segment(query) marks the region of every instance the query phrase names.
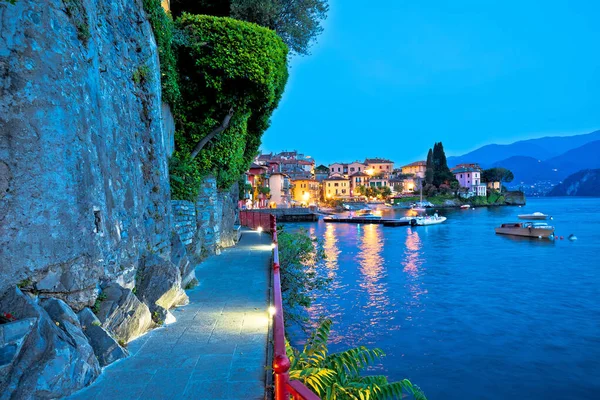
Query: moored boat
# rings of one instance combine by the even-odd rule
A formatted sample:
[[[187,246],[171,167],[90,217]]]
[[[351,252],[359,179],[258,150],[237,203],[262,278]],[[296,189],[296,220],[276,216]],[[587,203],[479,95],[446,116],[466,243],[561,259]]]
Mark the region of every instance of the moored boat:
[[[460,208],[463,209],[469,209],[471,206],[467,204],[463,205],[461,205]]]
[[[447,220],[447,217],[439,216],[438,217],[437,213],[432,216],[426,216],[416,217],[414,218],[416,225],[420,226],[424,226],[438,224],[442,223]]]
[[[544,214],[540,212],[535,212],[531,214],[520,214],[519,213],[518,218],[522,219],[533,220],[544,220],[548,218],[548,215]]]
[[[495,229],[496,234],[500,234],[518,236],[537,238],[550,238],[554,233],[555,228],[545,223],[538,223],[528,222],[522,223],[516,222],[518,223],[505,223]]]
[[[380,214],[380,213],[375,212],[375,213],[370,209],[364,209],[354,212],[356,213],[349,218],[353,219],[351,218],[362,219],[369,219],[378,220],[382,218]]]

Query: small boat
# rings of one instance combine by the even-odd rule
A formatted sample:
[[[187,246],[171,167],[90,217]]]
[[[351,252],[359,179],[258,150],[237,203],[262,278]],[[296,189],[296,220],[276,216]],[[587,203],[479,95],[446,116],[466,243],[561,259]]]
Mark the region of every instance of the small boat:
[[[518,236],[537,238],[549,238],[553,236],[555,228],[545,223],[540,223],[527,222],[523,223],[505,223],[495,229],[496,234],[500,234]]]
[[[548,215],[544,214],[540,212],[535,212],[531,214],[522,214],[518,215],[519,220],[520,219],[535,220],[544,220],[548,218]]]
[[[463,205],[461,205],[460,208],[463,209],[469,209],[471,206],[467,204]]]
[[[380,214],[379,216],[370,209],[363,209],[361,210],[356,211],[354,215],[349,218],[354,219],[366,219],[379,220],[382,218]]]
[[[438,216],[437,213],[432,216],[428,216],[414,217],[416,225],[420,226],[424,226],[438,224],[442,223],[447,220],[447,218],[442,216]]]

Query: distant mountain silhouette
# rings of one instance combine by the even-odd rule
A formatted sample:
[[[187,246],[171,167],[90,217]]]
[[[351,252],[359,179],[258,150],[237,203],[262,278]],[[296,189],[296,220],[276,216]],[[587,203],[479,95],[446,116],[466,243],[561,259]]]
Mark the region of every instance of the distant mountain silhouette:
[[[587,169],[575,173],[566,178],[562,183],[554,187],[548,194],[548,196],[600,196],[600,169]]]
[[[544,161],[542,161],[532,157],[522,156],[515,156],[493,163],[490,167],[503,167],[512,171],[514,175],[514,179],[510,185],[517,185],[521,183],[532,183],[542,181],[558,182],[570,174],[566,173],[555,171],[552,165]]]
[[[517,156],[522,156],[531,157],[538,160],[547,160],[559,156],[563,153],[582,146],[591,142],[600,140],[600,130],[587,134],[570,136],[552,137],[547,137],[525,140],[506,145],[499,145],[495,144],[487,145],[461,156],[451,156],[447,158],[448,164],[451,167],[461,163],[478,163],[483,167],[487,168],[501,161]]]
[[[568,151],[558,156],[548,159],[546,162],[555,168],[563,171],[568,175],[581,170],[588,169],[600,168],[600,139],[586,144],[577,148]]]

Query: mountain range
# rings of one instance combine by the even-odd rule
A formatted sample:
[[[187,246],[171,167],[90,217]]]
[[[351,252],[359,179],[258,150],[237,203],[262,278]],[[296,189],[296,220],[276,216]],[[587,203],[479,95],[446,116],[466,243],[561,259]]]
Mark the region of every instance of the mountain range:
[[[501,167],[510,169],[514,175],[513,185],[526,184],[533,184],[544,181],[556,184],[575,172],[585,169],[600,168],[600,130],[588,134],[571,136],[553,137],[546,137],[521,141],[505,145],[487,145],[461,156],[447,158],[449,167],[462,163],[478,163],[482,168]]]
[[[548,195],[553,196],[600,196],[600,169],[590,169],[588,170],[583,170],[569,176],[560,184],[552,188]]]

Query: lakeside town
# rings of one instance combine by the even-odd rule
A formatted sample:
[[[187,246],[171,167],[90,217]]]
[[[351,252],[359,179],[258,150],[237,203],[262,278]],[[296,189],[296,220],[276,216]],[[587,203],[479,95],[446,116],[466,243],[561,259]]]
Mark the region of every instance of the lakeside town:
[[[338,206],[343,203],[358,202],[396,204],[403,204],[415,200],[421,193],[436,206],[457,206],[470,203],[482,205],[489,204],[498,204],[500,190],[502,186],[502,176],[510,175],[510,171],[497,168],[485,171],[476,163],[462,163],[450,168],[444,165],[450,173],[434,186],[433,177],[427,177],[428,161],[418,160],[400,167],[392,160],[384,158],[366,158],[362,161],[344,162],[336,162],[329,165],[318,164],[314,158],[294,150],[258,155],[247,172],[244,187],[240,189],[240,207],[248,209],[267,208],[282,208],[320,206]],[[429,157],[433,157],[431,150]]]

